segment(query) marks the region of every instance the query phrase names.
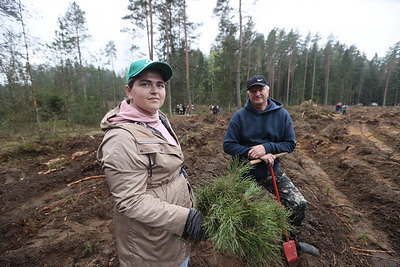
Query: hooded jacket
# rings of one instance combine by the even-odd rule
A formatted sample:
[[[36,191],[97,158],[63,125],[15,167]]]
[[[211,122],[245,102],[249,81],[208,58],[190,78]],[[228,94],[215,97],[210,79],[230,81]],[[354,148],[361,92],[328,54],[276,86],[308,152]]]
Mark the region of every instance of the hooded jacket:
[[[252,146],[262,144],[267,153],[277,154],[284,152],[290,153],[294,150],[296,145],[294,129],[290,115],[283,107],[282,103],[268,97],[268,106],[264,111],[260,112],[253,106],[249,99],[244,107],[235,112],[230,121],[224,138],[223,147],[225,152],[233,156],[237,156],[243,159],[248,159],[248,153]],[[268,165],[264,162],[258,164],[250,171],[250,175],[254,176],[257,181],[270,175]],[[279,157],[274,161],[274,170],[279,171]]]
[[[178,140],[165,115],[160,112],[160,117],[162,122],[176,140],[176,145],[169,143],[160,132],[144,123],[124,120],[112,123],[120,109],[122,102],[118,107],[108,112],[101,122],[101,128],[106,132],[98,151],[98,158],[101,163],[116,206],[114,217],[118,253],[120,266],[179,266],[189,254],[189,247],[182,237],[189,210],[194,204],[193,192],[182,168],[184,159]]]

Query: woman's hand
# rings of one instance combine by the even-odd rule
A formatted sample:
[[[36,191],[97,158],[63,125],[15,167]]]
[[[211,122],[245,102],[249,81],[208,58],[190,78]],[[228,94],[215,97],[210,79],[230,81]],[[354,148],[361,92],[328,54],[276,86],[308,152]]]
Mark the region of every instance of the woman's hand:
[[[187,235],[192,238],[199,241],[203,241],[207,239],[208,237],[203,226],[202,217],[202,216],[201,212],[193,208],[191,208],[188,215],[184,230]]]

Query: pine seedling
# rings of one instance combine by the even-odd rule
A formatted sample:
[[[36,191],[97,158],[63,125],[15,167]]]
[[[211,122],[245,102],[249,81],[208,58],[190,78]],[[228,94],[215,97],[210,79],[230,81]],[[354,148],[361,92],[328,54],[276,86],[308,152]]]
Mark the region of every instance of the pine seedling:
[[[230,162],[229,173],[225,176],[217,177],[213,180],[202,185],[196,190],[197,208],[203,213],[203,222],[207,233],[214,244],[215,249],[234,253],[243,259],[251,266],[263,266],[280,265],[282,237],[286,229],[290,228],[288,221],[289,211],[287,210],[273,198],[269,196],[263,188],[250,178],[245,176],[253,166],[236,158]]]

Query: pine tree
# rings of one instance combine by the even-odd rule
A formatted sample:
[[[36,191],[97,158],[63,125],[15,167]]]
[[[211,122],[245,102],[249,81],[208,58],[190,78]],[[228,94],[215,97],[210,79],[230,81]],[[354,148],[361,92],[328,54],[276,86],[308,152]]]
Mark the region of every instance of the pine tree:
[[[265,190],[254,181],[246,176],[252,166],[236,159],[231,162],[228,175],[217,178],[213,181],[201,185],[196,191],[197,207],[203,214],[203,218],[204,226],[208,235],[213,242],[215,249],[234,253],[246,261],[251,266],[264,266],[279,265],[281,256],[280,251],[280,244],[282,236],[286,229],[290,228],[288,221],[289,212],[273,198],[268,195]]]

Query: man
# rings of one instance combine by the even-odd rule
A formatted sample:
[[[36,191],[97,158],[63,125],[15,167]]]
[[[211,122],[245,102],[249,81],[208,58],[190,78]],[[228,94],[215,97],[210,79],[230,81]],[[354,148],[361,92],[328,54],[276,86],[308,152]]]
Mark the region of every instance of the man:
[[[291,221],[295,228],[291,235],[295,239],[298,250],[314,255],[318,255],[318,250],[311,245],[299,241],[297,236],[305,216],[307,201],[284,172],[280,168],[279,158],[275,158],[274,154],[285,152],[291,153],[294,150],[296,145],[294,129],[290,115],[283,107],[281,103],[269,97],[269,87],[264,76],[260,75],[256,75],[249,78],[247,82],[247,88],[248,100],[245,107],[235,112],[228,126],[224,139],[223,148],[225,152],[233,156],[237,156],[243,159],[259,159],[263,161],[258,164],[249,172],[249,176],[253,177],[257,182],[271,192],[274,192],[271,176],[269,169],[269,165],[273,166],[274,171],[282,204],[292,211]]]

